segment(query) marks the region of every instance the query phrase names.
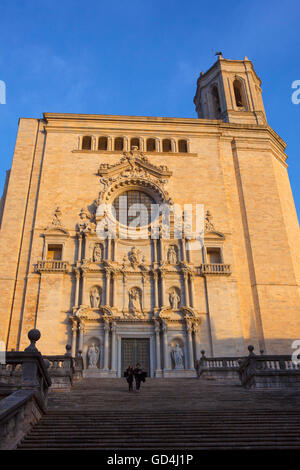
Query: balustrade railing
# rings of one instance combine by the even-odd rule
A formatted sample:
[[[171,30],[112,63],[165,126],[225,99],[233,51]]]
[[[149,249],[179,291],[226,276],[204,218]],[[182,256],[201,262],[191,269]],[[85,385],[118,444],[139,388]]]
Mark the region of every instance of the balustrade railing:
[[[0,402],[0,449],[10,449],[15,447],[22,438],[29,430],[32,425],[35,424],[46,410],[48,389],[51,384],[51,380],[47,370],[47,363],[35,346],[36,341],[40,338],[40,332],[37,330],[31,330],[28,334],[31,344],[23,352],[19,351],[6,353],[6,364],[2,365],[0,376],[0,394],[6,396]]]
[[[68,270],[69,263],[67,261],[55,260],[42,260],[37,262],[36,267],[36,272],[67,272]]]
[[[229,264],[215,263],[211,263],[207,264],[201,264],[200,268],[200,272],[202,275],[207,274],[214,274],[219,275],[224,274],[228,275],[231,274],[231,265]]]

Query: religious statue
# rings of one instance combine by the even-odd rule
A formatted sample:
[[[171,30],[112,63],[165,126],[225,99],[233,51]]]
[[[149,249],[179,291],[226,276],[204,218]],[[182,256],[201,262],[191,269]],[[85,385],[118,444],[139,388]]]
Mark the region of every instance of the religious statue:
[[[95,346],[94,342],[89,348],[88,351],[88,368],[97,368],[98,358],[99,360],[100,352],[99,347]]]
[[[170,305],[173,311],[174,310],[178,310],[180,302],[180,297],[176,290],[174,289],[170,292],[169,297]]]
[[[177,264],[177,254],[175,249],[173,245],[169,247],[167,256],[169,264]]]
[[[175,346],[171,351],[171,356],[174,361],[175,367],[175,369],[183,369],[184,367],[183,361],[184,355],[182,350],[178,343],[177,342]]]
[[[93,261],[96,262],[101,262],[102,260],[102,249],[100,244],[95,244],[93,251]]]
[[[98,308],[100,307],[101,297],[100,291],[98,287],[96,286],[95,286],[91,289],[90,294],[90,303],[92,308]]]
[[[128,257],[130,262],[133,266],[136,265],[140,264],[141,258],[141,251],[134,246],[133,248],[132,246],[130,253],[129,251]]]
[[[129,310],[134,313],[136,312],[140,312],[141,310],[141,303],[140,292],[138,288],[132,288],[129,292]]]

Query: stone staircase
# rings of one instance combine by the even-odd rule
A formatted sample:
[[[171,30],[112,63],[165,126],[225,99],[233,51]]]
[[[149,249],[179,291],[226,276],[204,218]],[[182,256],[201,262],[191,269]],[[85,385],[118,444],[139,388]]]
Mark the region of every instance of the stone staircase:
[[[159,449],[163,450],[224,449],[300,449],[300,420],[299,399],[297,391],[248,391],[239,386],[214,381],[194,379],[147,379],[140,393],[128,392],[125,379],[87,379],[75,384],[71,391],[50,391],[48,412],[23,440],[18,448],[34,450],[119,449]]]

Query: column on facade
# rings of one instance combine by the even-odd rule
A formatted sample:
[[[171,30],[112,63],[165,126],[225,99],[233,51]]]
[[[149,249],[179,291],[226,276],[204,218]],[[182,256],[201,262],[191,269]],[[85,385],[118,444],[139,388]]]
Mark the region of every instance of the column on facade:
[[[168,326],[166,321],[163,321],[162,327],[163,335],[163,366],[165,370],[168,369],[169,369],[169,360],[168,341]]]
[[[185,264],[186,260],[186,241],[184,236],[183,236],[181,241],[182,243],[182,248],[183,260],[182,260]]]
[[[82,234],[78,235],[78,259],[80,262],[82,255],[82,235],[80,235]]]
[[[105,320],[104,323],[104,370],[108,370],[109,362],[109,333],[110,327],[109,322]]]
[[[83,351],[84,341],[84,335],[85,329],[85,325],[81,322],[79,325],[79,350],[82,351]]]
[[[126,308],[126,276],[123,272],[123,304],[122,306],[123,312]]]
[[[111,339],[112,343],[111,347],[112,349],[111,364],[111,368],[114,372],[115,371],[117,370],[117,366],[116,362],[117,358],[116,343],[116,326],[117,328],[116,322],[113,322],[111,325],[112,338]]]
[[[77,322],[75,321],[73,321],[72,326],[72,348],[71,350],[73,359],[75,356],[76,358],[76,348],[77,330]]]
[[[177,152],[177,143],[175,139],[171,139],[171,149],[173,153]]]
[[[188,365],[189,369],[193,369],[194,367],[194,356],[193,351],[192,332],[192,326],[190,322],[188,321],[186,321],[187,339],[188,358]]]
[[[153,280],[154,298],[154,308],[158,308],[159,305],[158,300],[158,276],[157,272],[154,272],[153,275]]]
[[[117,281],[118,277],[116,273],[117,272],[112,271],[112,291],[113,295],[112,302],[112,307],[115,307],[116,305],[116,299]]]
[[[75,294],[75,306],[78,307],[79,305],[79,291],[80,275],[80,271],[78,270],[76,270],[76,277]]]
[[[108,269],[105,270],[106,274],[106,305],[109,306],[110,306],[110,270]]]
[[[185,299],[185,304],[188,308],[189,304],[189,297],[188,280],[188,275],[186,271],[183,272],[184,282]]]
[[[113,139],[110,135],[107,139],[107,149],[108,151],[112,151],[113,149]]]
[[[195,344],[195,361],[199,360],[200,358],[201,353],[200,344],[200,336],[199,329],[200,327],[198,321],[195,321],[193,324],[193,328]]]
[[[162,270],[161,272],[161,307],[165,306],[165,281],[164,276],[165,278],[165,274]]]
[[[161,152],[161,143],[159,138],[156,138],[155,141],[156,152]]]
[[[160,344],[160,325],[159,321],[156,320],[155,323],[155,339],[156,357],[156,372],[161,371],[161,363]]]
[[[110,237],[108,237],[107,240],[107,260],[110,261],[111,259],[111,248],[112,242]]]
[[[190,306],[193,307],[194,307],[194,301],[195,297],[194,292],[194,277],[192,273],[189,274],[190,286]]]
[[[85,304],[86,298],[85,288],[86,282],[86,276],[84,271],[82,274],[82,303]]]

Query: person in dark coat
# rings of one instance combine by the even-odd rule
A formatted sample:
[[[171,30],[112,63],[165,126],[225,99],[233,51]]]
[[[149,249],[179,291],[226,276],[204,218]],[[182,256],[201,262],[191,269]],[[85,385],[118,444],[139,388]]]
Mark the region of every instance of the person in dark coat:
[[[134,371],[134,370],[132,366],[133,365],[129,365],[124,374],[125,377],[128,383],[129,388],[129,392],[133,390]]]
[[[138,363],[137,362],[136,367],[133,372],[135,379],[136,387],[136,391],[138,392],[140,391],[140,387],[141,381],[145,382],[145,374],[142,369],[140,364]]]

